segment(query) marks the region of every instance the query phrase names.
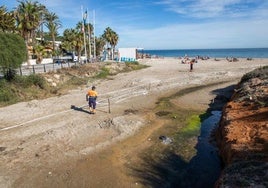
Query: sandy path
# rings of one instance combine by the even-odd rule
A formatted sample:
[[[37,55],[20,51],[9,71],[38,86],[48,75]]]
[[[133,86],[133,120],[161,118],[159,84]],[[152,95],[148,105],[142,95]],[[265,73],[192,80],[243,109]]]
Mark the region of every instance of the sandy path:
[[[125,110],[133,109],[141,111],[149,107],[153,106],[158,97],[187,87],[223,81],[232,81],[237,82],[243,74],[250,71],[259,66],[268,65],[268,59],[258,59],[251,61],[241,60],[238,62],[231,63],[224,60],[218,61],[209,60],[200,62],[194,65],[194,72],[189,72],[189,64],[180,64],[178,59],[156,59],[142,62],[152,67],[143,70],[120,74],[103,81],[97,81],[94,83],[89,83],[89,86],[93,84],[97,86],[97,90],[100,94],[97,114],[93,115],[89,115],[86,108],[82,109],[81,108],[71,109],[72,105],[76,107],[86,106],[85,95],[87,88],[83,88],[71,91],[66,95],[38,101],[36,100],[20,103],[6,107],[0,109],[0,183],[0,187],[13,187],[19,183],[30,186],[32,182],[42,183],[45,177],[51,176],[54,168],[59,166],[69,160],[80,159],[86,156],[95,154],[100,149],[104,149],[108,146],[131,135],[139,130],[142,126],[146,124],[145,120],[141,114],[124,114]],[[196,101],[186,98],[185,97],[186,105],[191,105],[196,104]],[[107,100],[109,97],[111,104],[111,114],[108,113]],[[203,96],[203,93],[197,93],[196,97]],[[39,181],[32,181],[39,178]]]

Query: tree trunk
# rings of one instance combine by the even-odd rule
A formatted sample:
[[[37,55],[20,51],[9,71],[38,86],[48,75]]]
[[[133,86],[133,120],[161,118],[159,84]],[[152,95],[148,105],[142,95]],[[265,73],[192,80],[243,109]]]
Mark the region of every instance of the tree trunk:
[[[55,53],[55,36],[56,35],[52,34],[52,39],[53,45],[52,43],[53,47],[53,53]]]
[[[113,45],[111,50],[112,52],[112,60],[114,60],[114,54],[115,48],[114,50],[115,47]]]
[[[30,58],[29,60],[30,55],[28,43],[26,38],[25,43],[27,51],[27,65],[30,66]]]

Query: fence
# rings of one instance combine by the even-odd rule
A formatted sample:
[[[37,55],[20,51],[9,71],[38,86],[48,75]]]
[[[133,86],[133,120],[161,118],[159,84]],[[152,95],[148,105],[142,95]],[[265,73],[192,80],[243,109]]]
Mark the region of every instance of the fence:
[[[57,59],[52,62],[53,63],[37,64],[25,65],[25,64],[20,66],[19,68],[15,69],[17,74],[21,75],[28,75],[32,74],[45,73],[50,71],[54,71],[58,69],[71,67],[74,66],[79,66],[86,63],[92,63],[97,61],[93,59],[89,62],[83,61],[85,62],[79,62],[75,61],[75,62],[67,60],[57,60]],[[1,70],[0,72],[0,77],[4,76],[2,75],[1,74]],[[4,67],[0,67],[0,69],[4,69]]]
[[[21,75],[26,75],[39,73],[43,73],[51,71],[56,71],[54,70],[60,69],[66,67],[66,68],[69,67],[80,64],[80,63],[75,62],[71,62],[67,61],[68,62],[60,61],[56,61],[56,62],[44,64],[26,65],[21,66],[15,71]]]

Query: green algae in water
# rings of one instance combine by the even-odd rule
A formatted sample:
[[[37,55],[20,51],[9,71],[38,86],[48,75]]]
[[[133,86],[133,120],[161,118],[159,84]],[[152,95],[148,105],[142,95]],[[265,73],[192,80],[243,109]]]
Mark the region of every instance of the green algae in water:
[[[202,118],[201,119],[203,112],[201,111],[194,111],[186,109],[182,109],[171,102],[170,99],[179,97],[175,94],[174,96],[161,98],[156,104],[157,104],[155,109],[156,113],[155,114],[162,119],[168,120],[163,127],[159,135],[163,135],[172,138],[174,142],[170,145],[170,149],[182,157],[186,161],[190,160],[196,154],[196,150],[194,146],[195,146],[197,142],[197,138],[200,133],[200,129]]]
[[[175,142],[173,147],[175,152],[179,155],[186,161],[189,161],[192,157],[196,155],[197,150],[196,152],[195,146],[197,143],[197,138],[200,134],[200,132],[201,120],[200,115],[194,113],[190,113],[184,118],[186,119],[182,122],[182,126],[181,129],[177,130],[173,137]]]
[[[201,120],[199,116],[200,115],[193,115],[189,117],[186,121],[186,126],[182,128],[181,133],[185,137],[190,137],[199,135],[200,131]]]

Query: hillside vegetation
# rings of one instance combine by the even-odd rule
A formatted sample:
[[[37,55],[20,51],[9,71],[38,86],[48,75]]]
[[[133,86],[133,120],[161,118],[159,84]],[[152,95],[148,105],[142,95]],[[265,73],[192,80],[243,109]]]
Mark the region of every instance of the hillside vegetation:
[[[0,107],[10,105],[18,102],[27,101],[35,99],[43,99],[49,97],[55,96],[62,95],[71,90],[79,87],[84,86],[91,80],[100,79],[111,79],[110,77],[119,73],[137,70],[148,67],[136,62],[130,62],[128,63],[101,63],[87,64],[80,66],[72,66],[74,67],[60,69],[54,72],[50,72],[41,74],[34,74],[27,76],[22,76],[16,75],[15,78],[9,81],[3,78],[0,79]]]

